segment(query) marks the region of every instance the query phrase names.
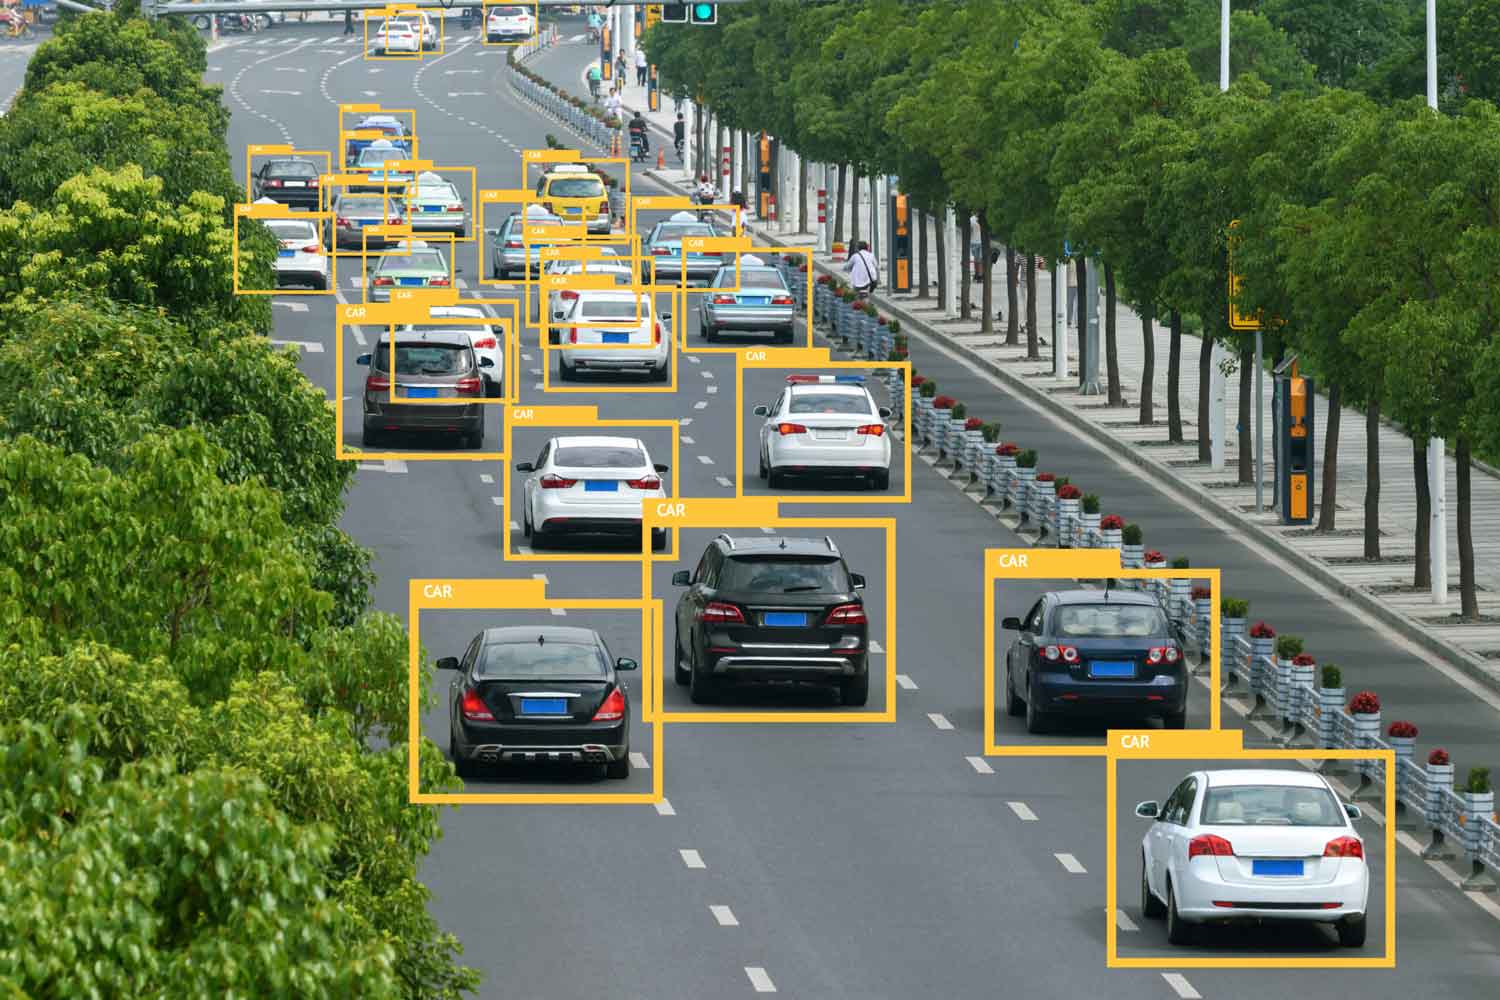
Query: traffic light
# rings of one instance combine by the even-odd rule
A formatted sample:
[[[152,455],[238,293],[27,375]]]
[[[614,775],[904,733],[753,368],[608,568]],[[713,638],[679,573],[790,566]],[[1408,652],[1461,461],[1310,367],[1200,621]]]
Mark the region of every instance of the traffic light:
[[[696,2],[688,5],[690,9],[690,23],[701,25],[711,25],[717,23],[717,7],[716,3]]]
[[[687,23],[689,3],[665,3],[661,5],[661,21],[671,23]]]

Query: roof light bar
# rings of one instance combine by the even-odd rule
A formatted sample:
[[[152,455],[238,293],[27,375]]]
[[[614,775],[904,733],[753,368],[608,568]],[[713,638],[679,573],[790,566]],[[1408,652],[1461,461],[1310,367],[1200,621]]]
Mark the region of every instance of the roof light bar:
[[[866,380],[864,376],[858,375],[790,375],[786,377],[786,383],[790,385],[805,384],[852,384],[863,385]]]

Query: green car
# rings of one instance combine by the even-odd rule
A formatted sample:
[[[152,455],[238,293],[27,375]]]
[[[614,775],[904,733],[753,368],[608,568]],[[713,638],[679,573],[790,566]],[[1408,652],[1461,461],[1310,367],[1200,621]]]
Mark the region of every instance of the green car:
[[[447,261],[442,252],[423,241],[401,241],[390,250],[380,253],[370,274],[369,299],[376,302],[390,302],[392,288],[447,288],[452,286],[453,278]]]

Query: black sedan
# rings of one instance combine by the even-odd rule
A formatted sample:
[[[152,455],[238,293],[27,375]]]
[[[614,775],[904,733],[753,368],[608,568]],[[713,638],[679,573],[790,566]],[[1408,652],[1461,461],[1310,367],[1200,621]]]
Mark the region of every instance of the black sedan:
[[[1105,589],[1050,592],[1037,601],[1024,618],[1005,617],[1001,627],[1021,633],[1008,648],[1005,661],[1005,703],[1010,716],[1025,716],[1029,733],[1045,732],[1062,715],[1104,717],[1135,722],[1159,716],[1168,730],[1185,727],[1188,677],[1180,632],[1153,598],[1140,592]]]
[[[638,669],[636,660],[613,657],[598,632],[586,628],[547,626],[490,628],[474,637],[463,656],[438,659],[438,669],[455,671],[449,688],[450,754],[460,778],[475,778],[479,765],[519,762],[561,762],[602,765],[608,778],[625,779],[630,773],[630,696],[616,673]]]
[[[269,159],[260,164],[252,176],[252,199],[269,198],[287,206],[316,211],[320,203],[320,167],[317,162],[307,159],[291,157]]]

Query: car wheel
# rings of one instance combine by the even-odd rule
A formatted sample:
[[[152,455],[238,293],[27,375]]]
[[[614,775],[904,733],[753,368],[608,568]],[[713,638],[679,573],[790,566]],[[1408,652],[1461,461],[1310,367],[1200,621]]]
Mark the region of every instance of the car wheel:
[[[1142,865],[1141,882],[1141,910],[1144,916],[1149,919],[1160,919],[1166,914],[1166,908],[1151,890],[1147,876],[1146,859],[1143,851],[1141,861]]]
[[[1171,730],[1180,730],[1185,728],[1186,724],[1186,709],[1185,711],[1174,713],[1170,713],[1163,716],[1163,720],[1164,728]]]
[[[530,539],[533,537],[533,528],[531,519],[529,509],[523,510],[523,537]]]
[[[681,686],[689,685],[691,678],[690,668],[683,665],[684,658],[680,644],[680,636],[675,636],[674,641],[674,681]]]
[[[663,363],[660,367],[652,369],[648,377],[648,381],[659,383],[665,383],[669,381],[670,366],[669,363]]]
[[[705,326],[701,330],[703,340],[709,343],[716,343],[718,340],[717,334],[712,330]]]
[[[774,342],[780,344],[792,344],[794,340],[794,331],[785,331],[787,332],[777,334]]]
[[[462,757],[458,752],[458,745],[452,728],[450,725],[449,755],[452,761],[457,775],[462,779],[468,780],[476,777],[477,770],[473,762]]]
[[[1009,667],[1007,664],[1006,675],[1006,707],[1008,715],[1015,717],[1020,717],[1026,713],[1026,705],[1016,693],[1011,680]]]
[[[366,423],[363,428],[361,441],[362,447],[369,448],[374,448],[379,447],[384,444],[386,439],[384,432],[377,429]]]
[[[1025,707],[1025,716],[1027,732],[1031,734],[1040,734],[1048,732],[1052,726],[1049,714],[1042,711],[1037,707],[1037,699],[1034,693],[1028,690]]]
[[[689,678],[690,698],[694,704],[706,704],[714,702],[718,696],[718,685],[715,679],[710,677],[706,668],[700,668],[695,655],[690,654],[689,667]]]
[[[652,529],[651,544],[653,551],[661,551],[665,549],[667,540],[667,534],[666,529]]]
[[[503,386],[490,377],[485,375],[486,398],[498,398],[503,396]]]
[[[1175,894],[1169,877],[1167,883],[1166,919],[1167,923],[1167,934],[1169,942],[1175,945],[1186,945],[1192,943],[1194,936],[1192,926],[1182,919],[1178,911]]]
[[[785,475],[772,466],[767,473],[767,485],[772,489],[779,489],[785,485]]]
[[[631,769],[628,746],[619,760],[609,762],[604,769],[606,777],[612,779],[625,779],[629,777]]]
[[[1365,916],[1362,914],[1356,917],[1347,918],[1336,925],[1340,945],[1344,947],[1353,948],[1363,947],[1365,943],[1367,923]]]
[[[843,680],[840,685],[840,698],[843,706],[864,706],[868,703],[869,683],[869,676],[867,670],[865,673]]]
[[[574,381],[576,376],[573,368],[559,360],[558,376],[560,381]]]
[[[870,478],[871,488],[875,490],[885,490],[889,489],[890,483],[890,474],[889,470],[881,470],[872,474]]]
[[[211,25],[210,18],[205,15],[198,15],[193,18],[193,23],[196,28],[203,30],[208,30]]]
[[[325,277],[318,277],[312,284],[313,289],[319,291],[326,291],[328,288],[328,279]]]
[[[482,448],[484,441],[484,430],[482,425],[475,430],[465,433],[464,438],[465,447],[474,450]]]
[[[763,482],[767,480],[769,476],[769,471],[766,460],[763,453],[759,456],[758,469],[758,476]]]

